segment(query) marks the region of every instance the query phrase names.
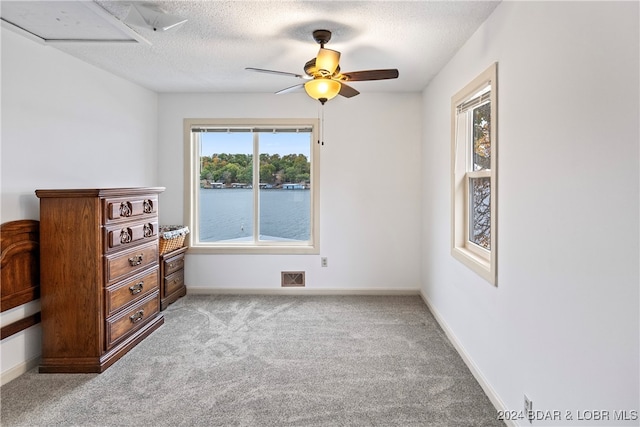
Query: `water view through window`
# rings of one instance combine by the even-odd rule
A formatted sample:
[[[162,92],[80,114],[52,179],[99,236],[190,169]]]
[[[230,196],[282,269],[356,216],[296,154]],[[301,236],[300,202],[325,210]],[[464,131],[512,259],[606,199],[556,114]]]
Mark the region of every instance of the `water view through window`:
[[[199,131],[200,155],[199,224],[199,242],[226,242],[235,243],[263,241],[268,242],[305,242],[311,239],[311,143],[311,129],[280,128],[276,129],[208,129]]]

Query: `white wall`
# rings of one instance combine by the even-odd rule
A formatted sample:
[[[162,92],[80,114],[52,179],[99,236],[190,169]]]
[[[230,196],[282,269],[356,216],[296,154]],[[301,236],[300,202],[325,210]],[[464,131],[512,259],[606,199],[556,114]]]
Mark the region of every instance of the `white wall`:
[[[86,188],[157,185],[157,95],[151,92],[78,60],[53,48],[38,44],[3,28],[2,37],[2,221],[30,218],[38,220],[39,210],[34,190],[40,188]]]
[[[1,222],[23,219],[39,219],[39,202],[33,191],[42,188],[90,188],[157,185],[157,95],[49,47],[42,45],[2,28],[1,37],[2,88],[1,133]],[[39,325],[2,341],[0,345],[1,371],[5,380],[5,374],[40,354]],[[2,313],[2,326],[38,309],[38,302]]]
[[[418,290],[420,279],[420,183],[421,97],[419,93],[375,94],[363,82],[359,88],[362,94],[352,99],[337,98],[324,105],[325,146],[321,147],[320,174],[320,255],[213,255],[191,254],[186,257],[185,281],[191,290],[254,290],[277,291],[280,287],[280,271],[306,270],[306,291],[346,290],[353,291],[381,291]],[[160,185],[168,187],[161,200],[160,220],[164,223],[183,223],[183,163],[183,118],[237,118],[318,117],[318,103],[301,93],[277,96],[273,94],[161,94],[159,98]],[[320,268],[320,256],[328,257],[328,267]],[[283,88],[291,83],[283,79]]]
[[[569,410],[575,425],[618,425],[613,419],[601,421],[577,420],[579,411],[639,409],[639,110],[639,4],[635,2],[503,2],[423,92],[423,250],[422,291],[447,329],[506,409],[523,410],[523,393],[533,400],[534,410],[561,410],[562,420],[534,421],[533,425],[572,425],[565,417]],[[498,191],[498,288],[488,284],[450,256],[450,97],[493,62],[498,61],[499,148]],[[635,419],[622,424],[639,425]]]

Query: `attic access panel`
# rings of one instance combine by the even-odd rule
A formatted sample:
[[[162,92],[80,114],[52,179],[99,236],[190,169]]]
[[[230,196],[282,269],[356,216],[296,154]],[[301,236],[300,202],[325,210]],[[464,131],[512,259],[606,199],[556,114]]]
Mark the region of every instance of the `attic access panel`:
[[[98,5],[92,2],[82,1],[4,1],[0,10],[0,17],[2,25],[23,35],[44,43],[81,42],[137,43],[142,42],[148,44],[150,43],[134,31]]]

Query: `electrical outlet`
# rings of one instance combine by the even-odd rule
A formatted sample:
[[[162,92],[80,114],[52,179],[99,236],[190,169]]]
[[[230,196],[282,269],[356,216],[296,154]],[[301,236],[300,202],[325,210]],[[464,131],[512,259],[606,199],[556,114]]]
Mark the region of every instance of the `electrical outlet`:
[[[321,257],[321,267],[328,267],[328,258],[326,257]]]
[[[533,405],[532,400],[530,400],[525,394],[524,397],[524,404],[525,418],[528,419],[531,424],[533,420]]]

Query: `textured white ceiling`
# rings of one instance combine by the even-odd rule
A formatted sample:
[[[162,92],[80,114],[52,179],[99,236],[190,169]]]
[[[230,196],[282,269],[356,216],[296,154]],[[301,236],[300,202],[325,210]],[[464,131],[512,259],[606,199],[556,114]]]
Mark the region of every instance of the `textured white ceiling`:
[[[302,73],[305,62],[315,57],[319,47],[311,36],[314,29],[328,29],[334,34],[326,47],[342,52],[340,66],[343,71],[358,71],[367,69],[398,68],[400,77],[396,80],[353,82],[352,86],[362,92],[417,91],[422,89],[497,6],[495,1],[197,1],[145,1],[136,3],[158,7],[170,14],[189,19],[185,24],[165,32],[133,27],[150,45],[143,43],[124,44],[90,43],[57,44],[53,46],[98,67],[157,92],[274,92],[301,82],[295,78],[246,71],[245,66],[297,73]],[[124,20],[133,1],[98,1],[97,4],[120,20]]]

